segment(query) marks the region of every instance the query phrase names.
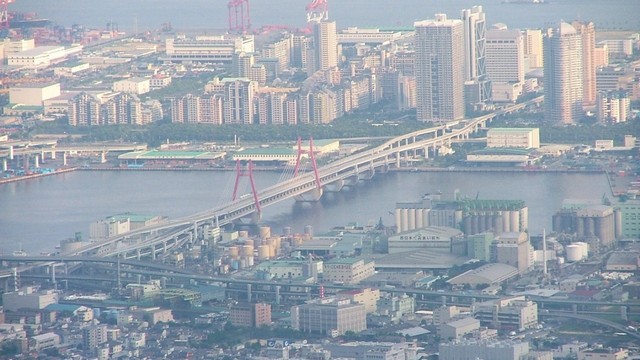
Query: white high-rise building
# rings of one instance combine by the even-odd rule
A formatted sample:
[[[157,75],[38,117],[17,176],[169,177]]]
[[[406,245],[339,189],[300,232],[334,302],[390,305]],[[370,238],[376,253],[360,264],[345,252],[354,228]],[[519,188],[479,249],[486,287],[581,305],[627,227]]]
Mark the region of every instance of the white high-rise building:
[[[314,70],[326,70],[338,66],[338,52],[336,22],[334,21],[321,21],[313,24],[313,26]]]
[[[487,33],[486,51],[487,57],[487,76],[493,82],[513,83],[518,82],[523,82],[525,78],[524,49],[523,35],[520,30],[498,29],[489,29]]]
[[[486,25],[485,14],[481,6],[474,6],[470,9],[464,9],[461,13],[461,19],[464,23],[464,40],[465,62],[465,81],[473,83],[477,85],[479,90],[477,99],[466,99],[467,103],[471,101],[475,103],[485,104],[490,99],[491,93],[491,82],[486,75]]]
[[[558,124],[569,124],[576,123],[582,115],[583,91],[583,62],[582,37],[573,26],[567,23],[561,22],[558,28],[547,30],[544,40],[544,73],[545,117],[546,121]]]
[[[224,84],[224,122],[228,124],[253,124],[255,89],[255,83],[246,78],[228,78],[221,80]]]
[[[416,68],[417,120],[422,121],[451,121],[460,119],[464,117],[464,26],[462,20],[447,19],[446,14],[436,14],[435,19],[419,21],[414,24],[415,28]]]

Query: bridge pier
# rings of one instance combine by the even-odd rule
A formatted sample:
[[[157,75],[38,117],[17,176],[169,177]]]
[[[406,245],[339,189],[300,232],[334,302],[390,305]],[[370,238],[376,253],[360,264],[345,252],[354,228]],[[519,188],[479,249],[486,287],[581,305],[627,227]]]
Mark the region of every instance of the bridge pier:
[[[8,164],[7,159],[3,159],[2,162],[2,171],[5,172],[8,170]]]
[[[9,148],[9,158],[10,160],[14,160],[14,149],[13,145],[10,145]]]
[[[275,288],[275,300],[276,304],[280,305],[280,291],[281,287],[280,285],[276,285]]]
[[[141,251],[140,249],[136,249],[136,257],[139,262],[141,259]],[[125,256],[126,258],[126,253]]]
[[[319,201],[323,193],[323,189],[314,188],[314,189],[308,191],[302,194],[295,196],[295,201],[300,202],[315,202]]]
[[[345,185],[345,181],[344,179],[340,179],[326,185],[323,189],[324,191],[331,192],[338,192],[342,190],[342,189]]]
[[[252,299],[252,286],[251,284],[247,284],[247,302],[251,303]]]
[[[198,225],[197,221],[194,221],[193,230],[193,236],[194,240],[197,240],[198,238]],[[165,250],[166,252],[166,249]]]
[[[625,321],[628,321],[628,307],[626,306],[622,306],[620,307],[621,315],[621,319]]]
[[[57,159],[56,158],[56,151],[54,150],[52,150],[50,154],[52,155],[49,157],[53,160]]]
[[[578,307],[577,304],[572,304],[572,312],[573,314],[577,314]]]

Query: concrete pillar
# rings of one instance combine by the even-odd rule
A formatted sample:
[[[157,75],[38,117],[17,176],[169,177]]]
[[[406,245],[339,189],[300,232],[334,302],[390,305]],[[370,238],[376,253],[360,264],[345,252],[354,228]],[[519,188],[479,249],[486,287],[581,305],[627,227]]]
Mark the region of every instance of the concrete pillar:
[[[10,146],[9,147],[9,159],[12,160],[14,159],[14,149],[12,145]]]
[[[3,159],[2,162],[2,171],[5,172],[8,170],[8,164],[7,159]]]
[[[141,260],[141,251],[142,250],[138,249],[136,251],[136,257],[138,261]],[[126,257],[126,254],[125,255]]]
[[[621,319],[625,321],[628,321],[628,316],[627,312],[628,310],[627,306],[622,306],[620,307],[621,315]]]
[[[396,168],[400,168],[400,152],[396,152],[395,154],[396,158]]]
[[[106,151],[102,151],[101,156],[100,162],[103,163],[107,162],[106,161]]]
[[[197,221],[194,221],[193,232],[193,239],[196,240],[198,239],[198,226]]]
[[[36,168],[36,169],[40,167],[40,163],[39,159],[40,160],[38,155],[34,155],[34,168]]]
[[[430,148],[426,147],[423,149],[424,153],[424,157],[425,159],[429,159],[429,149]]]
[[[251,284],[247,284],[247,300],[250,304],[252,300],[252,286]]]
[[[573,303],[575,304],[572,304],[572,312],[573,314],[577,314],[577,308],[578,310],[577,304]]]
[[[63,166],[66,166],[67,164],[67,153],[65,152],[63,152]]]
[[[275,300],[276,304],[280,304],[280,291],[281,287],[280,285],[276,285],[275,288]]]
[[[51,152],[51,159],[54,160],[56,159],[56,151],[54,150],[52,151]]]
[[[55,266],[53,263],[50,267],[51,271],[51,281],[54,285],[54,287],[56,283],[55,270]]]

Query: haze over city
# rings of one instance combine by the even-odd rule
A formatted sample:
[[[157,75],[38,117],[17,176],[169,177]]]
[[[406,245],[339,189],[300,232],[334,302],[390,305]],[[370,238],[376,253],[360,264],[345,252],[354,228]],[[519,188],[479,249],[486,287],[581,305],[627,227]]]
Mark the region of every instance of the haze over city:
[[[0,106],[0,358],[17,359],[400,359],[465,360],[640,359],[640,151],[640,20],[636,1],[557,0],[407,1],[355,0],[95,1],[0,0]]]

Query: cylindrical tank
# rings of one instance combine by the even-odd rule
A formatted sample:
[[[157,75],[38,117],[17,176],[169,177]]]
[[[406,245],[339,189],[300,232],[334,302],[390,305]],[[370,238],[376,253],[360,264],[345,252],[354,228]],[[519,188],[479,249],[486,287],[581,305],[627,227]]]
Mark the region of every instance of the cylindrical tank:
[[[412,230],[416,229],[416,220],[415,222],[416,213],[415,209],[412,208],[407,210],[408,222],[408,226],[407,230]]]
[[[519,232],[521,231],[520,226],[520,216],[519,211],[510,211],[510,223],[511,231],[514,232]]]
[[[287,226],[283,228],[283,235],[286,236],[290,236],[292,232],[292,231],[291,227]]]
[[[615,211],[614,209],[614,218],[615,226],[614,224],[615,231],[614,231],[616,240],[617,239],[621,239],[622,237],[622,212],[620,209],[616,209]]]
[[[268,226],[263,226],[259,228],[259,236],[261,239],[265,239],[270,236],[271,236],[271,228]]]
[[[467,235],[473,235],[471,225],[471,218],[472,217],[468,216],[464,218],[463,223],[463,232]]]
[[[254,266],[254,256],[250,256],[246,257],[247,268],[248,267],[250,267]]]
[[[247,256],[252,256],[254,248],[253,245],[243,245],[241,249],[241,255],[246,257]]]
[[[454,225],[456,225],[462,222],[463,218],[463,214],[462,210],[456,210],[454,214]]]
[[[566,259],[568,262],[572,262],[579,261],[582,259],[582,249],[580,245],[572,244],[566,246]]]
[[[236,259],[237,258],[239,254],[239,250],[238,247],[234,246],[228,247],[229,255],[232,259]]]
[[[304,233],[309,235],[312,236],[313,236],[313,226],[311,225],[305,225],[304,228]]]
[[[525,229],[529,229],[528,220],[528,207],[524,207],[519,211],[521,214],[521,218],[520,216],[521,222],[521,226],[524,232]]]
[[[408,222],[408,209],[401,209],[401,222],[399,230],[399,232],[404,232],[408,230],[409,223]]]
[[[493,225],[493,229],[494,235],[499,236],[501,233],[502,235],[503,227],[503,219],[501,214],[496,214],[498,215],[494,215]]]
[[[588,258],[589,248],[589,244],[585,242],[575,242],[571,245],[576,245],[580,246],[582,258]]]
[[[474,215],[469,216],[471,217],[471,230],[470,235],[473,235],[479,233],[478,228],[478,216],[474,214]]]
[[[260,245],[258,248],[258,259],[261,260],[265,260],[269,259],[270,256],[269,245]]]
[[[245,257],[242,257],[239,261],[239,269],[243,269],[247,267],[247,261]]]
[[[512,230],[510,220],[510,212],[508,211],[504,211],[502,212],[503,226],[503,232],[511,232]]]
[[[416,228],[421,228],[425,227],[424,222],[424,210],[422,209],[416,209],[416,215],[415,213],[416,221]]]
[[[281,244],[282,246],[281,238],[277,236],[274,239],[274,247],[276,255],[280,254],[281,250]]]
[[[585,223],[584,218],[576,218],[576,233],[579,238],[585,236]]]
[[[402,222],[401,209],[395,209],[395,215],[396,229],[397,233],[403,232],[402,231],[401,226]]]
[[[275,247],[274,244],[270,244],[269,246],[268,244],[269,252],[269,256],[270,258],[274,258],[276,255]]]
[[[239,232],[238,230],[238,237],[241,238],[248,238],[249,236],[249,235],[248,231],[244,230],[240,230]]]

